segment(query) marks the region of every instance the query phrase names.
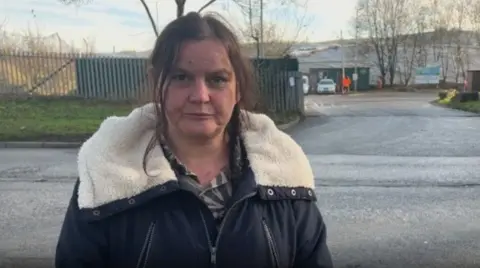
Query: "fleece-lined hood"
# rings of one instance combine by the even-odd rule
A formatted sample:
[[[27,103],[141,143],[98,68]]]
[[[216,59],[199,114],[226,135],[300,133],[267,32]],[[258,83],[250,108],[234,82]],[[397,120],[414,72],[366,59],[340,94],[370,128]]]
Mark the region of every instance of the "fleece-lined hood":
[[[126,117],[113,116],[106,119],[100,126],[97,132],[83,144],[78,155],[78,170],[80,181],[78,192],[78,204],[80,208],[94,208],[121,199],[133,197],[153,187],[176,179],[175,175],[159,146],[156,146],[147,159],[148,176],[143,169],[143,159],[147,146],[154,134],[155,128],[155,117],[154,104],[148,104],[142,107],[135,109]],[[251,168],[254,174],[257,185],[275,187],[297,187],[314,188],[314,178],[312,169],[306,156],[300,146],[287,135],[278,129],[270,118],[262,114],[258,114],[242,111],[249,115],[249,125],[243,127],[242,136]]]

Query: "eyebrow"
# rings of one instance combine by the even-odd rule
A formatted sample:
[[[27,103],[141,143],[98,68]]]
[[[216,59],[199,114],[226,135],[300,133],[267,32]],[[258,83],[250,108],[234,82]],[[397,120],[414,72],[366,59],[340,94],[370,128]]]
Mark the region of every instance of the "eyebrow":
[[[231,75],[233,71],[226,68],[219,68],[221,69],[211,70],[213,71],[208,71],[209,74],[213,74],[224,73],[228,75]],[[174,67],[172,70],[172,72],[178,72],[191,73],[191,72],[184,68],[178,67]]]

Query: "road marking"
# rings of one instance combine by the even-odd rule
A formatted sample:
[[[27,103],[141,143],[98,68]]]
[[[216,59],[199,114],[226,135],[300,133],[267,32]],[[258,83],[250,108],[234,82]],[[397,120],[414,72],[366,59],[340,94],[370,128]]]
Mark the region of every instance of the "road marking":
[[[330,104],[326,105],[325,104],[320,102],[321,103],[313,102],[309,102],[305,104],[305,109],[308,110],[314,110],[312,111],[321,113],[327,109],[329,108],[333,108],[335,106],[334,104]]]

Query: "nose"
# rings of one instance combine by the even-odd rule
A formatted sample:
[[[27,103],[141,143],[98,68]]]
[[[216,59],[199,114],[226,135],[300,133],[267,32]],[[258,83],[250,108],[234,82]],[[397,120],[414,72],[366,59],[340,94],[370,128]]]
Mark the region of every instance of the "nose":
[[[209,101],[209,89],[207,85],[203,79],[196,79],[194,84],[192,86],[191,93],[189,97],[190,101],[204,103]]]

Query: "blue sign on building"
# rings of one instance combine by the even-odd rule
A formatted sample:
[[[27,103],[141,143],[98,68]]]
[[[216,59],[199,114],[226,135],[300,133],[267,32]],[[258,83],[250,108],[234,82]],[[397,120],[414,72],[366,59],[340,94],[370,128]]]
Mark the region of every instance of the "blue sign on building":
[[[415,83],[418,84],[438,84],[439,82],[441,72],[440,68],[442,68],[439,66],[428,66],[430,67],[416,68],[415,73]]]
[[[416,75],[431,76],[440,76],[440,66],[429,66],[431,67],[416,68]]]

